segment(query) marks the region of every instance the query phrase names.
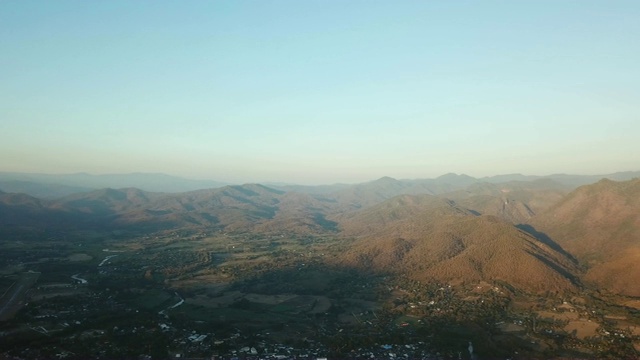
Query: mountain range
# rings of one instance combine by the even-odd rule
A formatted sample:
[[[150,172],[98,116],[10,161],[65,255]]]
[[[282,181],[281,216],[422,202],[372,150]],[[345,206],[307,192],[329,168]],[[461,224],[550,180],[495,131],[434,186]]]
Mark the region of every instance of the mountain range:
[[[103,188],[124,188],[133,187],[152,192],[182,192],[202,189],[222,187],[229,184],[211,180],[193,180],[164,174],[142,173],[94,175],[85,173],[65,174],[48,174],[26,173],[0,172],[0,190],[7,192],[15,192],[26,193],[39,198],[58,198],[80,192],[87,192]]]
[[[340,265],[399,275],[422,281],[435,280],[447,282],[500,281],[527,291],[565,290],[574,291],[586,286],[626,295],[640,296],[640,287],[635,276],[640,270],[640,179],[617,181],[607,179],[575,188],[575,184],[587,179],[574,176],[524,178],[520,175],[510,175],[481,180],[464,175],[448,174],[435,179],[399,180],[387,177],[361,184],[314,187],[286,185],[268,186],[257,184],[233,185],[174,193],[145,191],[135,187],[106,188],[49,198],[5,191],[0,192],[0,236],[7,238],[21,231],[68,230],[125,230],[141,233],[180,228],[279,234],[324,234],[350,241],[348,250],[330,262]],[[616,173],[614,178],[628,178],[640,173]]]
[[[151,192],[163,192],[172,193],[217,188],[232,184],[213,180],[196,180],[163,174],[145,173],[113,174],[94,175],[85,173],[65,174],[51,174],[0,172],[0,190],[5,192],[24,193],[40,198],[53,199],[80,192],[88,192],[104,188],[127,188],[132,187]],[[344,196],[361,191],[371,191],[378,188],[382,196],[389,193],[388,187],[395,187],[396,191],[391,191],[391,195],[424,193],[437,194],[463,189],[470,185],[487,183],[498,184],[510,182],[528,182],[549,180],[570,188],[592,183],[604,178],[619,181],[640,177],[640,171],[628,171],[601,175],[576,175],[558,174],[543,176],[534,176],[518,174],[499,175],[490,177],[476,178],[463,174],[449,173],[433,179],[398,180],[388,177],[361,184],[340,184],[311,186],[283,184],[264,184],[275,189],[312,194],[331,194],[344,190]]]

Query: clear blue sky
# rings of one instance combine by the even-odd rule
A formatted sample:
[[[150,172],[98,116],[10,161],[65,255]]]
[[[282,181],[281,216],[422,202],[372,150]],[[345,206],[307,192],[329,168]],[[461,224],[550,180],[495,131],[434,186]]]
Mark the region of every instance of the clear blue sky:
[[[59,173],[81,172],[100,173],[156,172],[234,182],[282,181],[307,184],[367,181],[386,175],[397,178],[425,178],[452,172],[481,176],[515,172],[543,175],[557,172],[591,174],[640,169],[640,1],[370,1],[39,1],[0,1],[0,171]]]

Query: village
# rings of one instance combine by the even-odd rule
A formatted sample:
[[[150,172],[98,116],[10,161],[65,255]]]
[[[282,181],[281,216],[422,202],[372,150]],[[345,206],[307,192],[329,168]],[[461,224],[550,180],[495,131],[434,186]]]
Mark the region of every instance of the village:
[[[76,354],[89,354],[93,357],[260,359],[311,359],[334,358],[369,359],[448,359],[471,358],[468,347],[470,341],[477,356],[488,353],[515,359],[540,356],[624,357],[638,353],[640,342],[639,312],[630,306],[614,305],[625,299],[605,299],[601,293],[528,295],[505,284],[484,282],[453,284],[420,282],[329,267],[322,261],[333,252],[340,251],[340,244],[325,238],[278,236],[261,237],[251,234],[219,234],[166,232],[122,241],[101,243],[92,248],[76,243],[54,246],[35,257],[30,253],[25,263],[17,256],[10,265],[25,270],[30,266],[40,271],[37,280],[26,294],[21,309],[12,318],[0,323],[0,332],[7,341],[0,345],[0,353],[7,358],[36,358],[41,357],[74,358]]]

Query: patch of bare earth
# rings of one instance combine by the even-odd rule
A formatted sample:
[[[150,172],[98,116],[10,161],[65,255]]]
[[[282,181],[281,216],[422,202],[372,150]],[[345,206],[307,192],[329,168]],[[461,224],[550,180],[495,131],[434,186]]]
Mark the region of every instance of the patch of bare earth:
[[[576,312],[565,312],[539,311],[538,314],[540,317],[545,318],[564,321],[568,321],[568,324],[564,328],[565,331],[569,333],[575,332],[576,337],[582,340],[588,337],[597,336],[597,330],[601,325],[597,322],[583,318]]]
[[[564,330],[570,333],[576,331],[576,337],[582,340],[586,339],[588,337],[592,337],[597,335],[597,330],[600,326],[599,323],[587,320],[588,319],[580,319],[578,320],[570,321],[568,325],[565,326]]]

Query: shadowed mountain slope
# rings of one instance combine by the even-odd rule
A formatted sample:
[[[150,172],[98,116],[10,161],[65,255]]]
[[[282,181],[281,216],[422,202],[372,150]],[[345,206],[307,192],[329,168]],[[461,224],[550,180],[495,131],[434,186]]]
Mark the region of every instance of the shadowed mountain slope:
[[[97,215],[107,215],[116,214],[136,208],[142,208],[149,205],[155,199],[163,195],[159,194],[149,193],[135,188],[115,189],[107,188],[85,193],[74,194],[52,202],[52,207],[69,211],[73,211]]]
[[[84,187],[55,184],[40,183],[31,181],[15,180],[0,180],[0,189],[9,193],[24,193],[42,199],[50,199],[59,198],[73,194],[83,192],[88,192],[94,189]]]
[[[90,220],[86,214],[72,214],[67,211],[55,208],[49,201],[41,200],[26,194],[16,193],[6,193],[0,192],[0,224],[1,230],[8,230],[9,227],[37,230],[41,230],[49,228],[64,229],[76,229],[85,226]]]
[[[42,215],[45,209],[40,200],[25,194],[20,194],[0,192],[0,226],[14,225],[32,225],[32,224],[44,221],[46,219],[42,219]]]
[[[118,222],[124,224],[146,224],[172,226],[215,226],[229,230],[235,230],[245,228],[250,229],[256,224],[274,217],[279,198],[284,193],[261,185],[251,184],[240,186],[229,186],[218,189],[201,190],[190,192],[165,196],[152,203],[145,209],[132,211],[119,216]]]
[[[492,216],[478,216],[450,201],[431,196],[408,196],[404,195],[341,219],[340,224],[345,235],[357,238],[356,243],[339,261],[354,266],[392,272],[420,280],[435,280],[451,282],[487,280],[500,280],[526,291],[561,290],[574,289],[578,270],[572,259],[505,221]]]
[[[228,186],[218,189],[208,189],[176,194],[150,193],[135,189],[104,189],[82,194],[77,194],[49,203],[47,208],[63,211],[72,214],[84,214],[107,226],[147,229],[178,227],[214,227],[231,231],[261,231],[304,232],[332,230],[335,226],[323,216],[328,205],[306,194],[287,193],[257,184],[247,184],[240,186]]]
[[[619,182],[608,180],[602,180],[595,184],[580,187],[533,221],[533,225],[538,229],[543,231],[569,251],[576,255],[589,268],[585,277],[586,281],[608,289],[612,291],[640,297],[640,283],[637,278],[640,273],[640,178],[631,181]]]

